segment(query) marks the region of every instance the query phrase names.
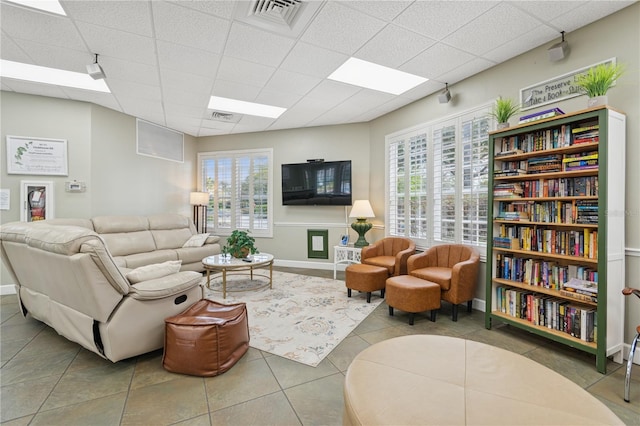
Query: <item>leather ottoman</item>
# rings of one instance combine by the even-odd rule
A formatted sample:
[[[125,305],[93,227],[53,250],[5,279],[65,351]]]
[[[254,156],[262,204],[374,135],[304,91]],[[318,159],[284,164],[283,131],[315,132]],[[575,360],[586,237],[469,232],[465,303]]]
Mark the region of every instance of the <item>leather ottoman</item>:
[[[231,368],[246,352],[249,346],[249,336],[247,312],[245,303],[224,305],[207,299],[203,299],[193,305],[181,314],[165,319],[165,341],[163,359],[163,367],[170,372],[199,376],[215,376],[223,373]]]
[[[436,311],[441,307],[441,289],[438,284],[409,275],[402,275],[388,278],[386,282],[386,286],[387,292],[386,301],[389,307],[389,315],[393,316],[393,309],[396,308],[409,313],[409,324],[413,326],[414,322],[415,313],[430,310],[430,320],[435,322],[436,318]]]
[[[351,293],[352,289],[357,291],[366,292],[367,298],[367,303],[370,303],[371,297],[371,292],[379,290],[381,291],[381,297],[384,298],[385,292],[385,283],[389,275],[388,268],[363,264],[350,264],[345,270],[345,284],[348,290],[348,297],[351,297]]]

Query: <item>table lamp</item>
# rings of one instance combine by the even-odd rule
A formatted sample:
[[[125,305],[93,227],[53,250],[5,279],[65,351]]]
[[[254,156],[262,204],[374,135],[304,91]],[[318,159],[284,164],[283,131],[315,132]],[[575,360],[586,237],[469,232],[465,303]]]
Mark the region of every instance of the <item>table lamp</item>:
[[[194,219],[194,224],[198,233],[207,233],[207,208],[209,201],[209,192],[190,192],[190,204],[193,205]],[[202,220],[202,230],[200,229]]]
[[[369,245],[365,238],[365,233],[373,227],[372,223],[368,222],[366,218],[371,218],[375,217],[371,206],[369,200],[356,200],[354,203],[351,211],[349,217],[356,218],[356,222],[351,223],[351,228],[357,232],[359,236],[357,240],[354,244],[354,247],[362,248]]]

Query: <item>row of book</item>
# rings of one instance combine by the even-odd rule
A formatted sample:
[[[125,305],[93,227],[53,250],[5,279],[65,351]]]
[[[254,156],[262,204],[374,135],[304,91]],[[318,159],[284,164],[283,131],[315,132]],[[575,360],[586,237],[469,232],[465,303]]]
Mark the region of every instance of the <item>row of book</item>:
[[[581,230],[567,230],[545,229],[530,226],[501,224],[499,227],[499,233],[498,237],[517,239],[520,250],[525,250],[543,253],[573,256],[589,259],[597,259],[598,253],[598,231],[596,230],[585,228]]]
[[[541,179],[516,182],[505,185],[514,185],[514,188],[520,188],[522,192],[514,191],[514,195],[520,195],[525,198],[542,197],[588,196],[598,196],[598,176],[590,176],[588,177],[550,179]],[[504,185],[502,183],[494,185],[494,196],[496,196],[495,190],[498,185]]]
[[[595,308],[576,305],[568,301],[555,297],[528,292],[524,290],[510,288],[499,285],[496,289],[496,309],[509,316],[527,321],[535,325],[563,332],[586,342],[597,342],[597,312]]]
[[[590,152],[586,152],[575,154],[567,154],[563,159],[563,167],[564,171],[585,170],[598,169],[598,151],[592,151]]]
[[[586,125],[581,124],[572,129],[570,125],[562,125],[555,128],[542,130],[524,134],[511,136],[500,138],[496,138],[495,152],[497,157],[567,147],[572,145],[599,141],[599,135],[592,132],[597,129],[585,130],[588,128],[598,124],[593,124]]]
[[[599,142],[599,126],[597,121],[592,121],[594,122],[582,123],[577,127],[571,129],[573,144],[591,143]]]
[[[577,290],[574,286],[575,280],[579,280],[583,282],[595,283],[596,289],[596,294],[589,294],[597,297],[597,288],[598,274],[595,269],[581,265],[563,265],[553,261],[523,257],[509,254],[498,253],[496,256],[496,278],[506,279],[528,285],[558,290],[565,290],[571,292]]]
[[[499,201],[496,219],[505,220],[526,221],[571,224],[598,224],[598,200],[555,201],[518,201],[517,199],[513,201]]]
[[[517,176],[530,174],[549,173],[565,171],[594,170],[598,169],[598,151],[593,151],[577,154],[567,154],[563,156],[558,154],[530,158],[526,160],[504,161],[495,158],[501,162],[494,168],[494,177],[511,176]]]

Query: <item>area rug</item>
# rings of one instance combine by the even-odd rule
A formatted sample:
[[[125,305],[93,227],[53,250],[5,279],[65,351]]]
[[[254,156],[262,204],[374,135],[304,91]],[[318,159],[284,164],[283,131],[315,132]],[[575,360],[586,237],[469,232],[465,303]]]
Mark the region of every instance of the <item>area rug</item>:
[[[353,292],[353,297],[348,298],[344,281],[273,271],[273,290],[266,286],[264,278],[251,281],[248,276],[227,276],[227,299],[222,298],[220,279],[211,282],[211,289],[207,289],[207,298],[220,303],[236,303],[243,302],[247,304],[250,339],[250,346],[260,350],[311,366],[315,367],[357,326],[379,305],[382,299],[373,296],[371,303],[366,303],[366,293]],[[238,292],[229,292],[229,290],[246,290]]]

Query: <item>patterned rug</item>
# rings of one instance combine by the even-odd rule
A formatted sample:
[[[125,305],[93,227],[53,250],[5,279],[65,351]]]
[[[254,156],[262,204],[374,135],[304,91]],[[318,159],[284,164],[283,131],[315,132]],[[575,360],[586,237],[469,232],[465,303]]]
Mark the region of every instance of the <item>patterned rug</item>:
[[[236,303],[243,302],[247,304],[251,347],[315,367],[362,321],[379,305],[382,299],[374,296],[370,304],[366,304],[366,294],[355,291],[349,299],[344,281],[273,271],[273,289],[269,289],[265,278],[250,280],[247,275],[227,276],[227,299],[222,299],[220,279],[211,282],[211,289],[207,289],[207,298],[220,303]],[[230,293],[229,290],[246,290]]]

